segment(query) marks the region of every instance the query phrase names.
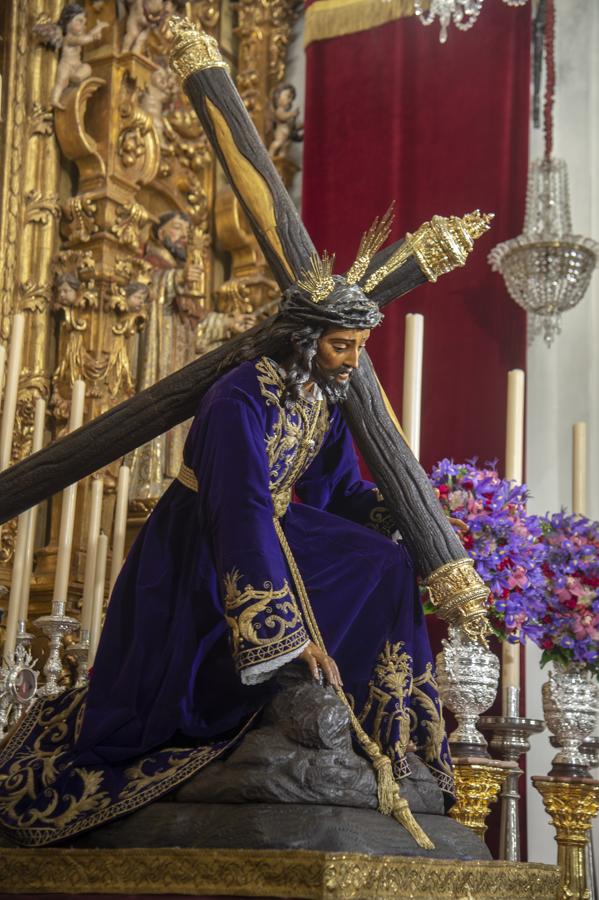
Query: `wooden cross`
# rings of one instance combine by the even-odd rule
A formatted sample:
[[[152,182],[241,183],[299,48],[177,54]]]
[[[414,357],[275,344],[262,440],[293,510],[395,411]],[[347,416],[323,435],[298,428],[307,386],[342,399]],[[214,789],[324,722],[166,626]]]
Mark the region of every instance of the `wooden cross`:
[[[483,606],[488,593],[445,516],[426,475],[406,443],[367,354],[363,352],[358,371],[353,374],[343,412],[355,440],[380,489],[440,616],[462,627],[469,636],[480,639],[485,629]],[[171,61],[219,159],[282,291],[294,284],[316,251],[229,75],[215,40],[185,19],[171,18],[173,41]],[[103,467],[193,415],[203,394],[223,371],[239,346],[248,347],[247,358],[253,357],[270,320],[237,337],[0,474],[0,523]],[[487,230],[490,217],[475,212],[462,219],[435,217],[412,234],[376,254],[362,280],[381,307],[415,287],[464,264],[476,238]]]

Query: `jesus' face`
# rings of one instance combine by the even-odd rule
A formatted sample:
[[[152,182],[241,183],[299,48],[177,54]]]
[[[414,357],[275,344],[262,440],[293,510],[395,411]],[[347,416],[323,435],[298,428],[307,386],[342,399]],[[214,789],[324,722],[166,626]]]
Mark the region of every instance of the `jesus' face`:
[[[355,330],[334,328],[325,332],[318,341],[316,354],[313,361],[313,374],[316,381],[319,385],[331,399],[341,400],[346,397],[352,372],[358,368],[360,355],[370,334],[370,330]]]

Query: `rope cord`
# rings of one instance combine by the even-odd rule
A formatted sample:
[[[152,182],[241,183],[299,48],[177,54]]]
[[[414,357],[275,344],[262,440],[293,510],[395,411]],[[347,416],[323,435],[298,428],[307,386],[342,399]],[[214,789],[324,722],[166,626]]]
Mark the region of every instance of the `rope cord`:
[[[348,711],[352,727],[360,744],[370,759],[377,775],[378,801],[379,811],[386,815],[392,815],[408,832],[422,849],[434,849],[434,845],[417,822],[410,810],[407,801],[400,796],[399,786],[394,777],[391,760],[367,734],[355,714],[347,697],[341,688],[335,688],[337,695]],[[323,652],[327,653],[323,638],[312,609],[302,577],[296,563],[279,519],[274,516],[273,523],[299,597],[306,625],[314,642]]]

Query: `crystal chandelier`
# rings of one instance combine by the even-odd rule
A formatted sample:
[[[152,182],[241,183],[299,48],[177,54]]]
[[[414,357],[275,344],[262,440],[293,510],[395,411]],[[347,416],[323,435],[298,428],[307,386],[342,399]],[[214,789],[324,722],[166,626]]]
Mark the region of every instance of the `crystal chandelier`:
[[[460,30],[465,31],[471,28],[476,21],[482,8],[484,0],[428,0],[414,0],[414,12],[423,25],[430,25],[439,17],[440,31],[439,42],[446,43],[448,35],[448,27],[452,22]],[[507,6],[517,7],[526,5],[527,0],[502,0]]]
[[[498,245],[489,253],[489,262],[493,270],[502,273],[508,291],[513,300],[529,313],[529,339],[533,340],[541,332],[549,347],[559,332],[561,313],[577,305],[588,288],[592,273],[599,259],[599,245],[591,239],[572,234],[567,169],[564,161],[552,158],[552,112],[555,75],[553,50],[554,28],[553,0],[546,3],[545,44],[547,67],[545,106],[545,154],[543,159],[531,162],[529,173],[523,234]]]

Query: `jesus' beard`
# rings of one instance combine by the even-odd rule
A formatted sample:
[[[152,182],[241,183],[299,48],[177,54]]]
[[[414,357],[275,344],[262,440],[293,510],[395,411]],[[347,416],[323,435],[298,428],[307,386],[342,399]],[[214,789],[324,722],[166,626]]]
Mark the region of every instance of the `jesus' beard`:
[[[345,366],[341,366],[335,369],[323,369],[315,359],[312,365],[312,375],[315,381],[322,391],[326,399],[332,403],[339,403],[344,401],[347,397],[351,378],[352,370]],[[338,375],[348,373],[350,377],[344,382],[339,382],[336,380]]]

